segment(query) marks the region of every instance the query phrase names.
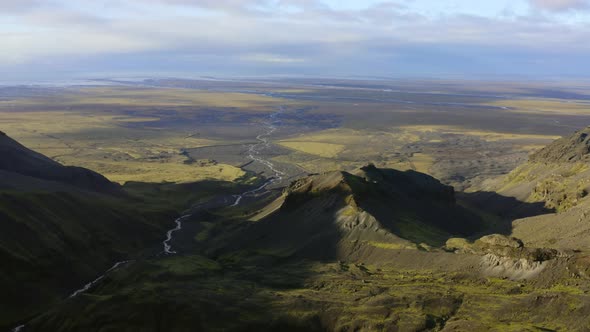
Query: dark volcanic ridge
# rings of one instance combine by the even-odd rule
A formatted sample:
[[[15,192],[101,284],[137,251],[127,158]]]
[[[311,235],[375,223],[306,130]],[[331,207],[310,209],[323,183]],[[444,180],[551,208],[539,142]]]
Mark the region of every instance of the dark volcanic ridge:
[[[342,259],[358,254],[361,247],[384,249],[427,249],[433,246],[442,246],[450,236],[469,236],[481,230],[482,224],[479,217],[456,204],[453,188],[442,184],[433,177],[413,171],[400,171],[389,169],[379,169],[371,164],[352,173],[337,171],[314,175],[294,181],[277,201],[269,205],[275,207],[261,213],[262,217],[232,241],[237,247],[247,247],[274,251],[287,256],[321,260]]]

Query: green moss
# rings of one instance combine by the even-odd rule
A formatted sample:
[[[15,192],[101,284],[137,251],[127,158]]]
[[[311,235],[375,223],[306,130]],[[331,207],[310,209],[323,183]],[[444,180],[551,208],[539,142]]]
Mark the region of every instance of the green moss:
[[[583,295],[584,291],[577,287],[560,284],[557,284],[552,287],[544,291],[547,292],[552,293],[550,292],[565,293],[575,295]]]

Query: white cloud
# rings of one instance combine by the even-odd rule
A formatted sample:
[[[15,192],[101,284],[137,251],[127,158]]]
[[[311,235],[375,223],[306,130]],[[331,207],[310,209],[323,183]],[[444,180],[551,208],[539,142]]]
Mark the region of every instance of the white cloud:
[[[290,57],[274,54],[268,54],[248,54],[240,58],[249,62],[258,62],[274,64],[288,64],[305,63],[305,58]]]
[[[340,65],[352,70],[360,70],[353,64],[362,59],[381,61],[379,65],[387,65],[389,59],[405,52],[422,52],[427,57],[442,50],[450,57],[476,53],[480,50],[548,54],[571,54],[590,53],[590,46],[586,42],[590,37],[590,26],[561,23],[552,15],[541,20],[536,17],[516,17],[489,18],[461,15],[427,16],[410,12],[398,2],[385,2],[358,9],[335,9],[315,0],[129,0],[123,5],[114,0],[94,1],[89,8],[81,5],[85,0],[79,0],[78,6],[18,7],[19,1],[12,1],[13,10],[19,7],[18,15],[0,12],[0,28],[3,34],[0,39],[0,68],[16,64],[41,63],[52,59],[85,58],[113,58],[122,53],[145,59],[156,53],[159,58],[181,66],[186,59],[215,58],[222,64],[226,62],[249,63],[253,66],[293,67],[316,66],[334,67]],[[577,1],[565,1],[531,0],[550,10],[566,10],[570,8],[581,8]],[[105,11],[88,9],[105,6]],[[115,2],[120,5],[107,6]],[[0,2],[6,7],[8,2]]]
[[[79,29],[56,30],[49,33],[45,30],[16,33],[4,33],[0,41],[0,46],[3,50],[0,54],[0,65],[11,65],[32,62],[44,62],[53,57],[84,56],[92,56],[104,54],[122,53],[144,51],[157,49],[160,44],[147,38],[139,38],[128,35],[96,31],[83,31]]]
[[[42,1],[36,0],[0,0],[0,13],[11,13],[27,11],[43,4]],[[50,2],[52,1],[47,1]]]
[[[558,12],[571,10],[590,9],[590,1],[586,0],[529,0],[531,4],[535,7],[545,10]]]

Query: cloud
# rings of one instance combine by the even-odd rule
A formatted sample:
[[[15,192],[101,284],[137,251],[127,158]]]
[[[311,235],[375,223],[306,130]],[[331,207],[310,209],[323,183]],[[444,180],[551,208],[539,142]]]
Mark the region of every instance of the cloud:
[[[167,5],[191,7],[221,11],[231,13],[248,13],[252,14],[270,12],[268,9],[274,5],[276,1],[270,0],[143,0],[144,3],[148,2]],[[131,0],[139,3],[143,1]]]
[[[68,11],[53,9],[37,10],[30,10],[26,15],[22,15],[20,19],[31,26],[41,26],[45,28],[58,27],[70,28],[75,26],[85,28],[96,25],[100,25],[108,23],[108,20],[94,15],[76,11]]]
[[[348,7],[332,6],[320,0],[130,0],[123,3],[113,0],[80,0],[75,3],[62,0],[44,8],[32,0],[0,1],[2,6],[12,3],[14,14],[0,11],[0,25],[4,17],[9,24],[2,26],[0,42],[0,69],[18,66],[32,70],[42,68],[49,63],[79,70],[111,71],[123,69],[172,71],[211,70],[231,72],[238,75],[243,71],[261,74],[279,71],[286,73],[395,73],[401,71],[475,71],[479,68],[494,71],[521,71],[525,68],[545,69],[539,63],[550,63],[559,69],[559,59],[575,58],[571,65],[590,53],[590,26],[558,21],[560,15],[516,16],[482,16],[453,14],[431,15],[411,11],[404,1],[363,2],[365,6]],[[536,0],[548,10],[564,10],[581,7],[570,1],[568,6],[556,1]],[[19,6],[28,1],[31,7]]]
[[[399,16],[398,10],[407,8],[399,2],[390,1],[370,2],[364,9],[358,10],[350,10],[336,9],[325,2],[320,0],[140,0],[130,0],[138,3],[147,1],[163,5],[180,6],[196,8],[228,13],[234,15],[248,16],[262,18],[272,18],[293,19],[301,21],[311,21],[324,20],[358,22],[378,20],[383,23],[386,20],[390,20]]]
[[[535,7],[544,10],[556,12],[562,12],[570,10],[584,10],[590,8],[590,0],[529,0],[530,4]]]
[[[275,54],[257,54],[249,54],[241,58],[249,62],[258,62],[276,64],[289,64],[304,63],[305,59],[301,58],[291,57]]]
[[[0,13],[15,13],[27,11],[31,9],[42,5],[44,3],[39,0],[2,0],[0,3]],[[52,1],[47,1],[50,2]]]

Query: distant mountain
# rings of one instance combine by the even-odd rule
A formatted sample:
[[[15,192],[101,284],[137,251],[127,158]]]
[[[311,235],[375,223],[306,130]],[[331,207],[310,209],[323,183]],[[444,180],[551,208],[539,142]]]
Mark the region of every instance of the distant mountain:
[[[81,167],[64,166],[53,160],[43,155],[29,149],[20,144],[0,131],[0,170],[1,186],[22,190],[24,186],[35,186],[33,181],[21,178],[23,176],[40,180],[50,181],[100,193],[118,194],[123,193],[118,185],[111,182],[101,175],[97,173]],[[42,185],[37,181],[36,186]],[[44,187],[49,188],[46,182]]]
[[[353,173],[338,171],[314,175],[295,181],[284,191],[283,196],[261,211],[254,224],[234,242],[241,246],[251,246],[266,250],[273,250],[282,255],[299,256],[314,259],[343,259],[364,252],[370,256],[372,249],[427,249],[431,246],[440,246],[451,236],[467,236],[481,229],[480,218],[455,204],[454,189],[427,175],[412,171],[403,172],[389,169],[379,169],[371,165],[362,168]]]

